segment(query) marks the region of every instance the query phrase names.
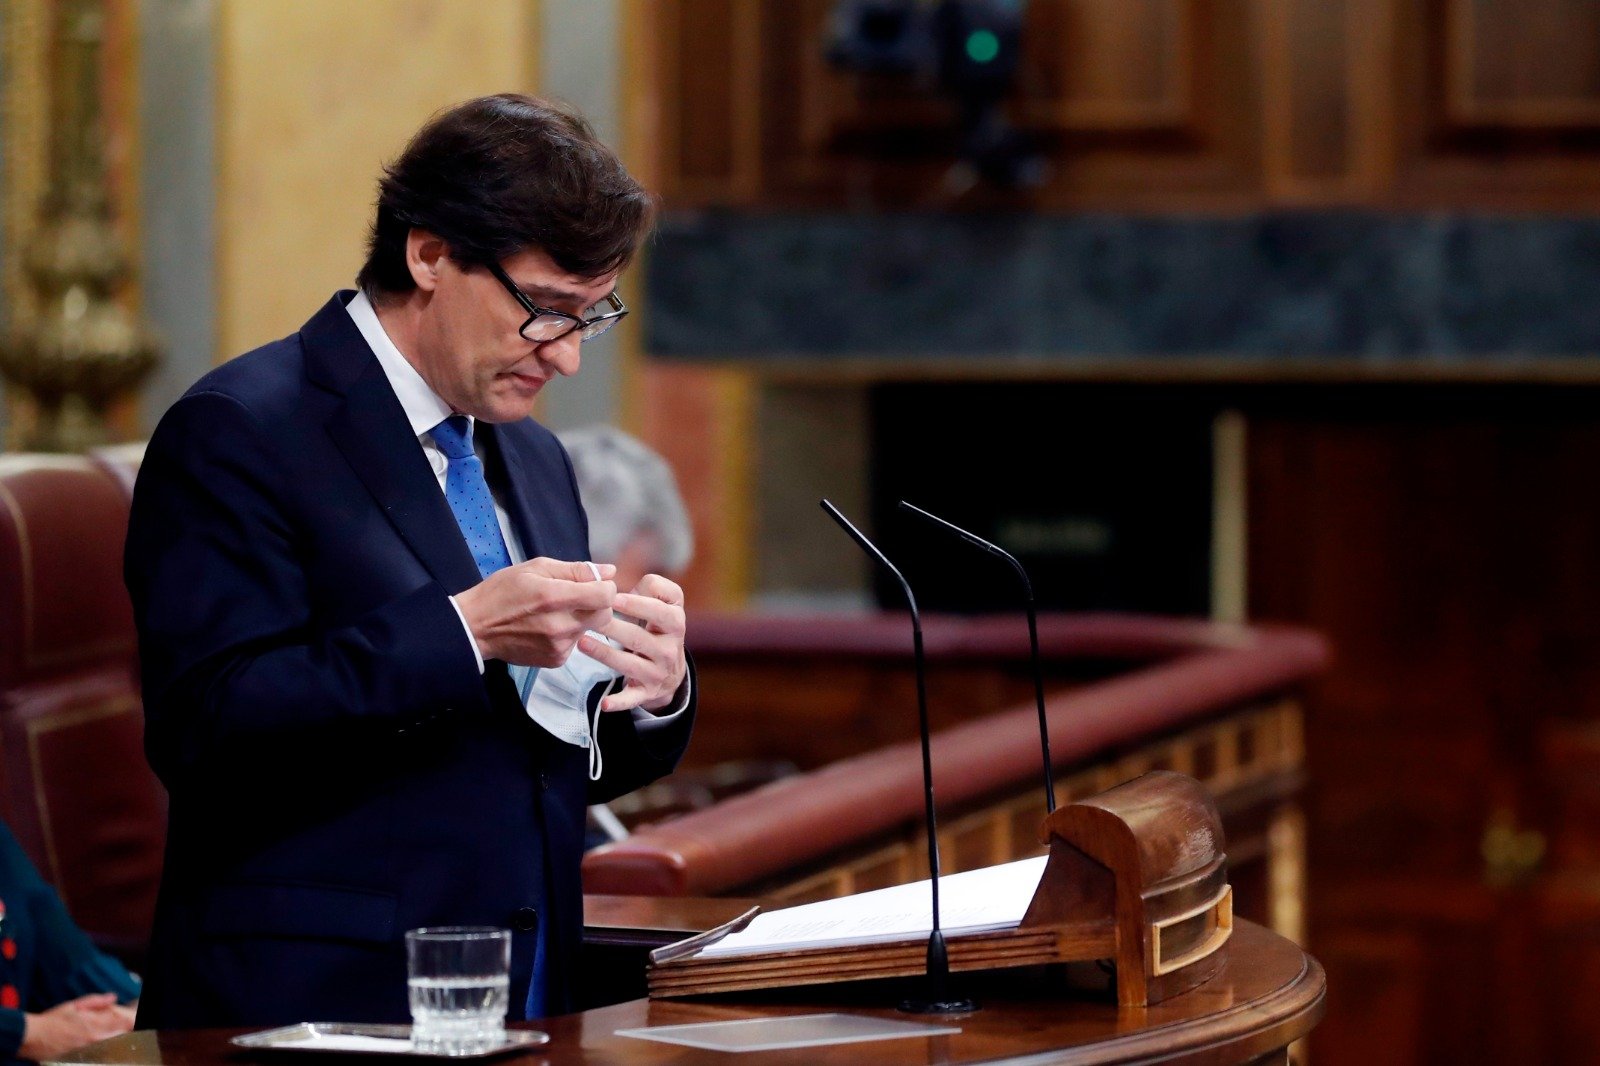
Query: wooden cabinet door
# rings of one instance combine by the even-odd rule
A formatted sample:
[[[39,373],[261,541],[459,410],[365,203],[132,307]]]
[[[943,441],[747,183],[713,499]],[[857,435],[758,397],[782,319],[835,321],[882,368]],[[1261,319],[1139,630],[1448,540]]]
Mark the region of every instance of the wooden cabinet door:
[[[1335,648],[1335,665],[1308,703],[1310,944],[1329,970],[1329,1013],[1312,1040],[1321,1061],[1393,1061],[1458,1063],[1592,1061],[1600,1056],[1600,1018],[1589,1006],[1600,992],[1600,495],[1590,489],[1600,464],[1600,424],[1587,391],[1498,387],[1424,390],[1321,389],[1294,409],[1266,409],[1249,422],[1251,609],[1253,617],[1292,620],[1324,631]]]

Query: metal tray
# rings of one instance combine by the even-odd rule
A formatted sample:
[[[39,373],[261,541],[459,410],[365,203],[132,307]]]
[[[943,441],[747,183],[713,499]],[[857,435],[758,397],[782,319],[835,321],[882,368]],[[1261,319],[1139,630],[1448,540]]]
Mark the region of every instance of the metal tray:
[[[415,1050],[410,1044],[411,1027],[407,1025],[332,1023],[311,1023],[307,1022],[233,1037],[229,1042],[238,1047],[253,1050],[406,1057],[450,1061],[484,1059],[512,1052],[530,1050],[547,1044],[551,1038],[545,1032],[507,1029],[504,1043],[490,1049],[465,1055],[445,1056]],[[372,1042],[371,1046],[351,1046],[344,1041],[352,1043]],[[387,1048],[378,1042],[392,1042]]]

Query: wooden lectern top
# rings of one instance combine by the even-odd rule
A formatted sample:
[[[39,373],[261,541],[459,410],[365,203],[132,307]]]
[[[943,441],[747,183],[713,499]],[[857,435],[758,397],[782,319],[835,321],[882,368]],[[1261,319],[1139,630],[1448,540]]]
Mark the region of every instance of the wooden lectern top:
[[[739,1066],[824,1066],[868,1061],[898,1066],[932,1063],[1006,1062],[1092,1064],[1159,1062],[1202,1066],[1284,1060],[1284,1048],[1307,1034],[1322,1014],[1325,980],[1321,967],[1295,944],[1247,921],[1238,921],[1223,970],[1200,987],[1144,1008],[1121,1008],[1109,998],[1089,1000],[1050,993],[981,997],[982,1010],[953,1020],[963,1031],[955,1035],[740,1054]],[[906,1018],[892,1009],[831,1000],[816,1002],[633,1001],[538,1023],[553,1039],[541,1052],[492,1060],[503,1064],[657,1066],[723,1059],[716,1053],[617,1036],[618,1029],[832,1011]],[[138,1032],[109,1040],[61,1061],[73,1064],[138,1064],[142,1066],[189,1066],[202,1063],[294,1063],[294,1055],[265,1056],[237,1051],[226,1042],[238,1029],[162,1033]]]
[[[1227,880],[1221,820],[1212,798],[1196,780],[1171,771],[1155,771],[1055,811],[1045,819],[1039,840],[1050,848],[1040,876],[1036,863],[1026,860],[940,879],[946,894],[962,883],[969,926],[945,926],[950,972],[971,972],[1109,959],[1116,965],[1118,999],[1124,1007],[1143,1007],[1201,984],[1221,969],[1232,927],[1232,895]],[[927,892],[929,882],[877,890],[850,899],[868,915],[839,923],[840,899],[779,911],[776,932],[752,911],[725,925],[653,951],[647,978],[651,997],[674,998],[914,976],[928,971],[928,926],[911,934],[895,922],[907,913],[904,889]],[[1033,894],[1025,913],[1007,913],[1008,888]],[[970,879],[999,874],[973,896]],[[798,924],[800,935],[783,932],[785,921]],[[752,943],[734,943],[747,925]]]

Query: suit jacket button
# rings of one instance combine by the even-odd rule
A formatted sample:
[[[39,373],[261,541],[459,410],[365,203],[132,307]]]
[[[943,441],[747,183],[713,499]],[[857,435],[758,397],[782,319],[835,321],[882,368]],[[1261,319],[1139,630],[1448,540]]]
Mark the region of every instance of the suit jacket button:
[[[536,930],[538,926],[538,914],[535,908],[529,907],[520,907],[511,916],[510,923],[515,930],[527,932]]]
[[[550,778],[548,772],[541,771],[539,778],[539,783],[541,790],[548,790],[550,787]]]

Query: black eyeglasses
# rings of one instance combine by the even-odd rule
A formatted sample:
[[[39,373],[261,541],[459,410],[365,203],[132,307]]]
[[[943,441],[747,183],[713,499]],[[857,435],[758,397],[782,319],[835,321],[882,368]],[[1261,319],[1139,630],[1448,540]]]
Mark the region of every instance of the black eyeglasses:
[[[608,312],[590,317],[580,317],[537,305],[522,291],[497,263],[491,262],[487,267],[529,315],[519,330],[520,335],[529,342],[542,343],[556,340],[576,330],[581,330],[581,340],[586,341],[602,334],[629,312],[614,290],[602,300],[612,309]]]

